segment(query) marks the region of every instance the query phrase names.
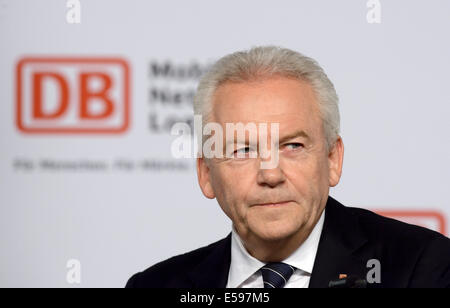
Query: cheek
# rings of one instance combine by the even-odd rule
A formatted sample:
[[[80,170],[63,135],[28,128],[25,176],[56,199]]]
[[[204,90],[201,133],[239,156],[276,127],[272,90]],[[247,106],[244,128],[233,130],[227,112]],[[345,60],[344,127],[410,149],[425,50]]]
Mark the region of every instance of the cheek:
[[[313,198],[322,191],[324,187],[328,187],[328,169],[326,164],[323,160],[311,159],[292,162],[286,165],[285,172],[290,181],[299,195],[300,198],[309,200]]]
[[[241,218],[246,215],[247,204],[246,206],[247,195],[250,190],[251,184],[251,172],[250,168],[241,165],[240,168],[227,166],[222,166],[216,169],[212,175],[212,186],[218,202],[223,210],[233,221],[236,219],[243,219]]]

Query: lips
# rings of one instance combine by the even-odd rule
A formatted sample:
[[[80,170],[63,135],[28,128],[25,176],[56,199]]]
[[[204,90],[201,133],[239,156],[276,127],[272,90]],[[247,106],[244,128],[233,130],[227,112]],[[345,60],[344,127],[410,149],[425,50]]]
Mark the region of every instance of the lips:
[[[275,207],[282,206],[286,205],[292,201],[280,201],[282,202],[271,203],[267,203],[257,204],[254,206],[258,206]]]

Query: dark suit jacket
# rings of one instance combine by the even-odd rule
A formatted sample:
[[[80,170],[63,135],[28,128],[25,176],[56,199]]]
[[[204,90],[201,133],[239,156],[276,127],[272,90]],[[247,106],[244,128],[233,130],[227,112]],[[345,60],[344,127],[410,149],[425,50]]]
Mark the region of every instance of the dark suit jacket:
[[[366,266],[369,259],[378,259],[381,267],[381,283],[370,283],[367,287],[450,287],[450,239],[436,232],[423,228],[380,216],[364,209],[346,207],[329,196],[325,210],[325,220],[310,281],[310,288],[327,287],[330,281],[338,279],[339,274],[355,275],[364,279],[371,268]],[[208,246],[168,259],[132,276],[127,283],[126,288],[138,287],[201,288],[225,288],[227,281],[231,258],[231,232],[227,237]]]

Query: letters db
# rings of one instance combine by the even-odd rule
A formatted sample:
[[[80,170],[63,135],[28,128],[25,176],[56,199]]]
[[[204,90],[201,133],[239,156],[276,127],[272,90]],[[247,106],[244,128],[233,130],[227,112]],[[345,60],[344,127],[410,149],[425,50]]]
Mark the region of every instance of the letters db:
[[[125,60],[116,58],[30,58],[21,58],[16,67],[16,125],[21,132],[33,134],[59,134],[112,134],[123,133],[128,129],[130,112],[129,89],[129,65]]]

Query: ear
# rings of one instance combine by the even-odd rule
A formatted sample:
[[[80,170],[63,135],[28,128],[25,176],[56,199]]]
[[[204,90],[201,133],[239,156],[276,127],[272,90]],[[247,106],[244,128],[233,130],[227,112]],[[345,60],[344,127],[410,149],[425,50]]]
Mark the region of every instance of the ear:
[[[215,194],[212,188],[212,186],[210,180],[210,171],[209,167],[207,163],[203,157],[199,158],[197,158],[197,172],[198,180],[200,187],[202,191],[206,198],[213,199],[215,198]]]
[[[343,142],[341,137],[339,136],[328,155],[329,167],[329,186],[332,187],[336,186],[339,182],[342,172],[344,152],[344,147]]]

